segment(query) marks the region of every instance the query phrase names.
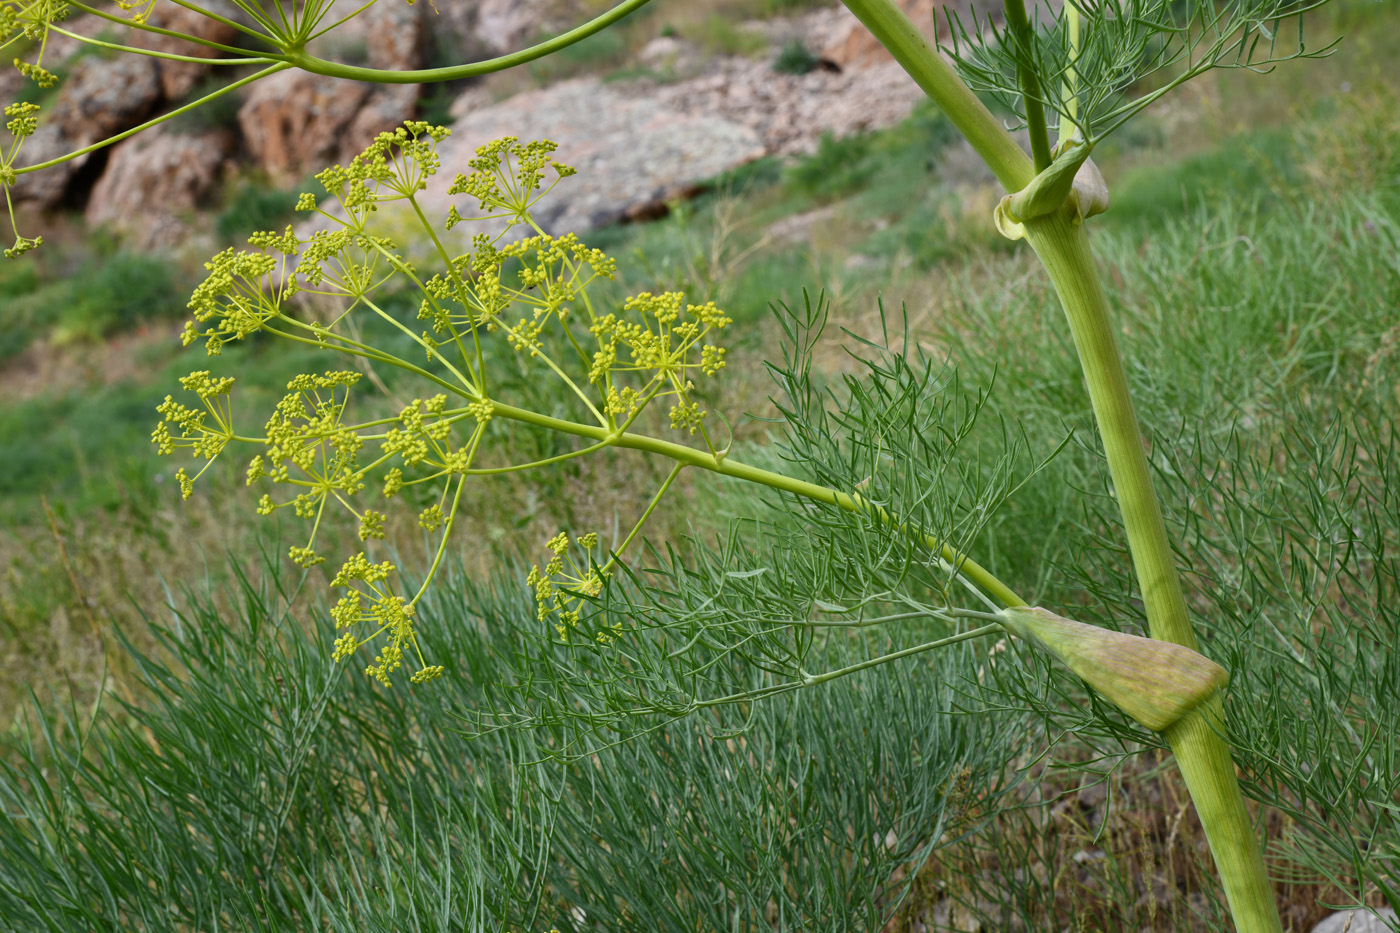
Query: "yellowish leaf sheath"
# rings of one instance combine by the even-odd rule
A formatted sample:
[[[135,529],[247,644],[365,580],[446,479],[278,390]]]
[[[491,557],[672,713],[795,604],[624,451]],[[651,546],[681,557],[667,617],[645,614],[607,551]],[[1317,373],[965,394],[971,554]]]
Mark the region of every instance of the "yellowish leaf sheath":
[[[1061,660],[1078,676],[1140,724],[1155,731],[1165,730],[1229,682],[1225,668],[1191,649],[1173,643],[1117,632],[1067,619],[1039,607],[1010,607],[1001,612],[1005,627],[1014,634],[1035,644]]]

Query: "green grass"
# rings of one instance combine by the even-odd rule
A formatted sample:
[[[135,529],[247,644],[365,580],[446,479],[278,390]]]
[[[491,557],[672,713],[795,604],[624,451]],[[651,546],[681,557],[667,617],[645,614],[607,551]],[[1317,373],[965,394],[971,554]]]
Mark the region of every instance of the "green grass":
[[[215,230],[221,240],[242,244],[250,234],[256,231],[281,230],[295,219],[294,207],[297,199],[295,191],[278,189],[252,180],[245,180],[226,199],[226,203],[215,219]],[[319,190],[316,186],[302,186],[297,190]]]
[[[622,28],[612,28],[595,34],[562,50],[557,54],[537,60],[529,65],[531,75],[541,84],[547,84],[577,75],[596,72],[618,67],[625,62],[629,48],[626,34]],[[620,22],[625,24],[635,18],[635,14]]]
[[[226,94],[193,110],[172,119],[168,127],[183,133],[195,134],[226,129],[236,129],[238,125],[237,116],[241,104],[236,94]],[[213,77],[208,77],[199,82],[179,101],[173,104],[171,109],[177,109],[209,95],[223,87],[224,83]]]
[[[773,71],[783,74],[801,75],[809,73],[817,67],[820,60],[801,40],[791,40],[781,49],[773,65]]]
[[[1014,749],[992,742],[1041,734],[980,716],[937,716],[938,704],[979,702],[972,652],[753,707],[749,731],[727,739],[728,721],[687,720],[573,766],[521,767],[549,737],[498,733],[462,747],[452,714],[491,701],[490,683],[515,680],[538,635],[527,591],[503,568],[493,588],[452,574],[421,615],[424,646],[450,667],[436,693],[381,689],[326,662],[321,611],[287,613],[272,572],[216,607],[194,594],[191,611],[158,628],[164,661],[141,657],[128,679],[140,702],[89,721],[89,707],[13,727],[0,793],[5,799],[3,892],[68,891],[53,922],[97,926],[119,911],[138,930],[198,925],[218,913],[229,926],[430,929],[504,916],[527,928],[535,878],[549,883],[541,928],[679,931],[713,927],[737,909],[746,930],[778,904],[777,928],[863,929],[895,908],[894,865],[921,857],[944,819],[981,821],[982,810],[944,810],[962,766],[972,767],[968,788],[990,787]],[[1124,270],[1112,287],[1129,359],[1170,517],[1190,566],[1208,651],[1232,668],[1231,726],[1250,774],[1325,760],[1330,811],[1247,780],[1249,792],[1299,818],[1302,868],[1335,870],[1362,829],[1388,839],[1387,784],[1347,782],[1345,765],[1377,760],[1381,775],[1400,773],[1394,745],[1355,745],[1344,725],[1398,735],[1392,564],[1395,435],[1384,416],[1396,393],[1395,368],[1373,357],[1400,297],[1400,204],[1378,195],[1294,212],[1225,202],[1162,226],[1146,259],[1132,229],[1097,237],[1105,265]],[[1070,865],[1095,832],[1010,811],[965,842],[936,850],[944,888],[917,887],[912,907],[950,896],[990,927],[1056,928],[1074,917],[1101,928],[1211,929],[1210,900],[1191,909],[1130,899],[1146,846],[1180,845],[1197,830],[1111,823],[1094,842],[1107,856],[1053,885],[993,867],[1010,859]],[[1091,446],[1072,447],[996,516],[977,553],[1017,587],[1093,621],[1132,625],[1135,604],[1100,458]],[[1052,294],[1040,285],[1009,295],[967,279],[946,338],[968,386],[998,374],[995,405],[1041,446],[1088,424],[1083,392]],[[986,688],[1047,698],[1038,716],[1079,719],[1083,688],[1054,669],[1023,656],[998,666]],[[1301,735],[1262,727],[1260,711],[1304,708],[1320,728]],[[1307,662],[1258,650],[1263,611]],[[1134,750],[1099,732],[1108,717],[1079,725],[1081,740],[1111,756]],[[1138,772],[1109,758],[1126,799],[1104,813],[1132,808]],[[1211,893],[1209,875],[1185,862],[1171,868],[1181,883]],[[12,894],[2,915],[17,929],[35,921],[25,900]],[[990,281],[1020,273],[1025,256],[991,257]],[[1299,598],[1330,620],[1321,630],[1284,610]],[[1341,416],[1351,439],[1338,448],[1324,426]],[[1327,572],[1303,587],[1279,567]],[[1349,581],[1346,604],[1329,594],[1331,579]],[[1338,528],[1355,529],[1351,551],[1336,548]],[[1355,698],[1338,719],[1328,695]],[[1082,744],[1061,743],[1056,757],[1084,754]],[[1299,547],[1334,541],[1330,556]],[[1312,266],[1339,271],[1344,290]],[[27,792],[48,783],[52,797]]]
[[[120,251],[109,254],[65,255],[39,262],[11,265],[0,279],[0,297],[6,301],[6,326],[0,340],[0,361],[18,354],[37,341],[48,340],[58,344],[90,342],[152,322],[173,319],[183,313],[187,295],[185,281],[170,265],[156,258]]]
[[[741,736],[725,737],[701,719],[684,720],[575,764],[538,762],[549,737],[501,732],[463,745],[456,716],[480,705],[535,637],[535,610],[524,588],[505,576],[502,591],[450,572],[425,607],[425,617],[457,620],[426,636],[429,648],[455,663],[431,695],[379,688],[359,673],[334,666],[285,601],[297,582],[273,573],[263,588],[243,582],[224,613],[196,596],[193,610],[156,625],[162,653],[136,656],[135,706],[107,697],[104,707],[30,713],[0,745],[0,930],[124,927],[149,931],[206,928],[393,930],[604,929],[615,931],[757,930],[749,919],[776,908],[782,929],[863,930],[892,915],[912,877],[893,877],[897,865],[916,865],[978,820],[976,799],[1000,789],[999,764],[1018,742],[1014,715],[948,716],[957,694],[920,664],[905,664],[902,678],[858,678],[796,702],[764,703]],[[599,861],[595,840],[605,841],[612,857]]]
[[[1103,225],[1108,228],[1129,227],[1145,230],[1157,229],[1168,218],[1188,216],[1201,205],[1226,198],[1236,199],[1295,187],[1300,181],[1296,164],[1298,156],[1292,132],[1266,129],[1244,135],[1216,148],[1174,163],[1143,166],[1129,170],[1113,184],[1111,210],[1102,216]]]

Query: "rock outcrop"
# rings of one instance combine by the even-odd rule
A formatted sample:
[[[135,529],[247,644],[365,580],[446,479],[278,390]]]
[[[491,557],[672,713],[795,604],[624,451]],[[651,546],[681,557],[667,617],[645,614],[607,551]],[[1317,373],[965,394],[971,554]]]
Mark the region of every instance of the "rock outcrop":
[[[683,112],[653,97],[624,95],[612,87],[589,77],[514,96],[507,101],[460,115],[449,138],[440,148],[443,175],[450,179],[457,172],[465,173],[478,145],[508,134],[523,139],[548,138],[558,143],[557,159],[578,169],[578,176],[564,180],[557,193],[541,203],[536,219],[547,229],[557,231],[584,230],[615,222],[633,211],[682,193],[686,188],[764,154],[765,148],[753,129],[715,115]],[[438,206],[445,212],[447,203],[444,199]]]
[[[37,132],[25,142],[22,154],[24,165],[39,164],[109,137],[138,123],[153,112],[162,97],[159,70],[153,58],[125,56],[109,61],[94,56],[79,60],[51,108],[41,114],[41,123]],[[37,202],[44,207],[52,207],[62,199],[69,183],[93,156],[85,155],[45,170],[22,176],[11,191],[16,200]]]
[[[287,70],[255,84],[237,114],[245,145],[255,162],[279,183],[291,183],[331,163],[346,161],[366,146],[377,133],[392,128],[413,116],[418,90],[414,85],[376,86]]]
[[[788,41],[799,41],[819,53],[824,66],[801,75],[775,73],[772,58],[727,57],[704,66],[698,75],[679,81],[642,80],[604,85],[593,79],[574,80],[484,106],[480,92],[469,91],[453,106],[454,136],[443,148],[445,172],[462,171],[476,145],[500,135],[551,139],[560,144],[558,159],[579,168],[579,176],[568,180],[540,206],[540,220],[553,230],[584,230],[626,218],[653,215],[665,200],[761,155],[796,156],[812,152],[825,134],[844,136],[891,126],[905,118],[925,95],[848,10],[838,7],[760,25],[775,50]],[[682,37],[667,36],[651,41],[638,55],[643,64],[663,74],[684,73],[704,56]],[[915,23],[931,38],[936,27],[931,7],[916,0],[902,0]],[[511,5],[482,0],[481,17],[526,16],[528,4]],[[985,19],[994,0],[962,0],[956,15]],[[499,25],[492,42],[511,44],[522,38]],[[534,16],[547,5],[539,0]]]
[[[453,107],[453,135],[441,148],[444,175],[463,171],[477,146],[496,137],[547,138],[559,143],[558,159],[579,169],[579,175],[566,181],[540,205],[536,219],[547,229],[582,231],[626,219],[664,213],[665,202],[726,171],[765,155],[794,156],[812,151],[826,132],[842,136],[892,125],[905,118],[924,94],[892,59],[852,53],[844,68],[820,68],[803,75],[776,74],[771,59],[725,58],[711,64],[697,77],[670,83],[647,80],[605,84],[595,79],[576,79],[487,105],[478,91],[466,92]],[[810,46],[817,40],[844,35],[846,48],[860,47],[850,35],[868,32],[845,10],[822,10],[786,27]],[[667,37],[647,45],[640,58],[654,67],[699,54],[682,39]],[[446,199],[436,206],[446,211]]]
[[[170,3],[158,4],[152,9],[149,24],[219,44],[234,44],[239,34],[233,26]],[[197,63],[155,59],[162,92],[166,100],[174,102],[180,100],[190,93],[209,70],[210,66]],[[133,29],[130,42],[137,47],[186,56],[212,59],[223,56],[221,52],[200,44]],[[233,10],[217,10],[225,16]]]
[[[311,54],[332,60],[379,69],[402,71],[422,67],[428,26],[426,21],[437,17],[429,3],[411,5],[401,0],[382,0],[310,44],[308,49]],[[363,0],[337,0],[328,11],[324,21],[328,24],[354,13],[364,5]],[[471,0],[456,0],[463,6],[471,7]]]
[[[824,134],[847,135],[893,125],[906,117],[924,94],[894,61],[880,62],[859,70],[832,71],[819,68],[803,75],[775,74],[769,62],[730,57],[697,78],[673,84],[636,88],[633,92],[653,97],[657,102],[685,113],[713,115],[750,128],[762,141],[767,153],[788,156],[812,152]]]
[[[478,5],[476,26],[479,40],[495,54],[512,51],[525,45],[540,32],[560,4],[551,0],[482,0]]]
[[[46,162],[130,128],[160,112],[164,104],[176,102],[188,95],[208,71],[210,65],[128,55],[108,59],[98,56],[76,57],[86,46],[62,34],[53,33],[46,44],[45,66],[72,68],[53,103],[41,112],[39,129],[24,145],[21,164],[30,165]],[[87,14],[67,24],[70,30],[87,35],[106,33],[109,39],[139,48],[210,59],[223,54],[200,44],[130,28],[116,30],[110,22]],[[22,177],[11,193],[17,200],[31,201],[46,209],[58,206],[76,176],[96,158],[106,158],[109,153],[82,156],[58,166]],[[173,4],[157,4],[151,12],[150,25],[222,44],[235,40],[237,31],[231,26]],[[11,70],[0,84],[0,96],[7,102],[18,94],[24,81],[14,82]],[[216,0],[209,7],[222,15],[234,12]]]
[[[169,247],[188,235],[186,218],[208,201],[235,146],[234,134],[228,130],[216,130],[193,135],[183,135],[158,127],[117,144],[110,155],[106,170],[92,192],[84,215],[91,225],[108,225],[128,235],[132,243],[142,249]]]
[[[1386,933],[1393,928],[1397,918],[1396,910],[1388,908],[1380,908],[1338,912],[1327,917],[1314,927],[1311,933]]]
[[[820,56],[844,69],[863,68],[893,62],[890,54],[858,21],[845,6],[810,13],[806,19],[807,33],[805,40]],[[1003,21],[1004,0],[954,0],[946,3],[923,0],[897,0],[906,15],[926,37],[947,40],[952,37],[957,20],[970,32]],[[1028,13],[1033,20],[1039,16],[1043,22],[1062,7],[1062,0],[1030,0]]]
[[[904,118],[924,95],[845,7],[830,7],[791,18],[743,25],[772,47],[768,60],[734,56],[712,60],[686,35],[657,38],[637,58],[660,77],[616,83],[580,78],[492,103],[489,85],[470,88],[453,104],[454,136],[441,147],[444,175],[465,171],[477,145],[500,136],[554,139],[559,145],[558,158],[580,170],[541,206],[538,220],[555,230],[581,230],[663,212],[665,202],[726,171],[765,154],[789,157],[811,152],[826,133],[842,136],[888,126]],[[417,85],[375,86],[286,70],[245,89],[236,118],[238,133],[158,131],[113,148],[105,173],[92,193],[89,219],[131,229],[145,243],[172,224],[126,224],[159,203],[176,213],[194,207],[209,191],[237,147],[278,184],[291,184],[329,164],[346,162],[376,135],[416,116]],[[582,0],[443,0],[438,5],[385,0],[311,44],[314,55],[382,69],[405,70],[426,66],[432,55],[459,55],[469,46],[483,54],[502,54],[585,18],[593,10]],[[82,58],[24,149],[24,164],[40,163],[118,133],[190,94],[209,65],[123,56]],[[12,194],[51,208],[61,201],[91,155],[23,178]],[[157,25],[219,43],[238,44],[234,28],[163,3],[155,11]],[[772,60],[779,47],[797,40],[820,56],[821,66],[803,75],[777,73]],[[136,32],[122,40],[201,58],[218,53],[197,44]],[[925,2],[901,0],[920,29],[930,36],[941,25]],[[958,15],[986,17],[997,0],[959,0]],[[327,21],[356,12],[362,0],[338,0]],[[72,56],[74,49],[56,41],[54,57]]]
[[[236,118],[249,154],[258,165],[279,183],[291,183],[331,163],[348,161],[378,134],[413,118],[419,93],[418,85],[376,85],[324,77],[297,71],[285,71],[259,82],[248,91]],[[425,42],[424,15],[419,12],[426,4],[409,5],[398,0],[378,3],[334,32],[336,48],[315,50],[320,54],[341,58],[336,52],[362,46],[365,63],[371,68],[400,71],[421,67]],[[346,14],[362,4],[342,1]]]

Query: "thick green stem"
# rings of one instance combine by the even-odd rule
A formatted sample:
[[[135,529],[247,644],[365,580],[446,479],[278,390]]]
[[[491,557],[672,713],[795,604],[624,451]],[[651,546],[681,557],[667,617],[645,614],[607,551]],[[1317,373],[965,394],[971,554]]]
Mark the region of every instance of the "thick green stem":
[[[1026,238],[1045,267],[1063,304],[1081,362],[1125,527],[1152,637],[1195,649],[1197,645],[1138,426],[1107,305],[1083,225],[1072,222],[1067,208],[1025,224]],[[1218,696],[1164,731],[1207,834],[1238,933],[1281,933],[1282,927],[1256,836],[1245,808],[1226,741],[1222,736],[1224,716]]]
[[[1002,125],[962,81],[893,0],[842,0],[851,11],[935,103],[973,147],[1008,192],[1018,191],[1027,185],[1036,173],[1031,161]]]
[[[1048,271],[1065,308],[1083,366],[1125,524],[1152,636],[1194,649],[1197,645],[1154,489],[1103,293],[1082,226],[1072,223],[1066,210],[1025,224],[1026,237]],[[1165,732],[1208,836],[1238,933],[1281,933],[1282,927],[1257,840],[1248,817],[1224,737],[1221,702],[1217,697],[1183,718]],[[1037,171],[1029,158],[891,0],[843,0],[851,10],[951,120],[1010,193],[1022,190]]]
[[[1033,60],[1033,37],[1023,0],[1005,0],[1004,6],[1008,31],[1011,35],[1018,55],[1018,78],[1031,146],[1034,165],[1037,172],[1042,171],[1050,165],[1051,155],[1039,80]]]

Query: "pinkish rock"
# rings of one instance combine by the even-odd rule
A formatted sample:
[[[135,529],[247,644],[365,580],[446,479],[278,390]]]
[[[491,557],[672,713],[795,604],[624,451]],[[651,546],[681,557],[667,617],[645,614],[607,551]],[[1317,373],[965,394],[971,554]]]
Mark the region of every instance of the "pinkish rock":
[[[894,61],[889,53],[847,9],[839,7],[833,10],[824,10],[811,17],[807,44],[822,58],[834,63],[843,69],[861,69]],[[975,23],[1002,22],[1004,6],[1002,0],[958,0],[930,3],[925,0],[897,0],[898,4],[920,32],[930,40],[948,41],[952,36],[954,19],[959,20],[970,33],[975,31]],[[1062,5],[1062,0],[1031,0],[1029,15],[1046,23]]]
[[[130,235],[138,248],[147,249],[170,246],[188,233],[180,215],[200,207],[218,181],[236,142],[231,132],[225,130],[192,135],[175,134],[160,126],[114,146],[105,171],[92,191],[86,211],[86,220],[93,225],[108,224]]]
[[[423,15],[418,4],[411,6],[401,0],[380,0],[355,21],[362,22],[367,31],[366,44],[370,67],[397,71],[415,69],[422,67],[425,42]]]
[[[368,94],[341,135],[341,142],[337,160],[343,164],[348,162],[367,147],[379,133],[390,131],[413,117],[420,89],[419,85],[387,85],[376,88]]]
[[[516,50],[525,45],[541,31],[550,13],[551,0],[481,0],[478,6],[477,19],[477,37],[495,54]]]
[[[308,169],[334,159],[338,153],[340,132],[355,116],[368,91],[366,85],[294,71],[285,71],[263,80],[254,85],[238,112],[238,122],[248,150],[256,162],[276,180],[288,181],[298,177]]]
[[[524,140],[549,139],[559,144],[556,159],[579,170],[539,204],[535,218],[545,228],[557,232],[586,230],[611,223],[687,192],[696,184],[765,154],[759,136],[749,128],[712,114],[688,114],[648,98],[629,98],[594,79],[580,79],[517,95],[505,102],[465,113],[453,127],[453,135],[440,146],[441,175],[449,181],[458,171],[466,175],[476,147],[507,134]],[[445,198],[446,182],[433,187],[425,198],[439,214],[461,199]],[[464,215],[475,213],[473,205],[462,203],[459,208]],[[469,223],[458,228],[468,235],[476,229]]]
[[[884,48],[855,17],[843,8],[825,33],[813,37],[813,48],[821,58],[832,62],[844,70],[868,68],[873,65],[891,62],[892,58]],[[918,0],[896,0],[922,34],[931,38],[934,33],[934,5]]]
[[[362,150],[377,133],[412,117],[417,86],[400,86],[376,89],[370,85],[319,76],[297,71],[282,72],[255,84],[238,113],[238,121],[248,149],[258,164],[279,182],[293,181]]]
[[[483,59],[494,54],[479,36],[478,23],[479,0],[455,0],[455,2],[415,3],[421,13],[426,46],[452,63],[462,63]]]
[[[33,202],[44,208],[54,207],[63,197],[69,182],[89,157],[83,156],[66,163],[19,176],[9,193],[18,202]],[[56,125],[41,123],[36,132],[24,142],[19,161],[26,165],[37,165],[59,157],[78,148],[60,130]]]
[[[151,25],[216,43],[236,45],[237,29],[222,22],[173,4],[158,4],[153,8],[149,21]],[[209,70],[209,66],[197,63],[166,60],[156,60],[163,96],[169,101],[177,101],[185,97]],[[187,56],[211,59],[223,57],[225,53],[200,44],[157,34],[134,30],[130,41],[137,47]]]
[[[354,17],[309,44],[309,53],[329,60],[379,69],[398,71],[421,68],[426,44],[425,17],[434,17],[429,3],[411,5],[401,0],[381,0],[358,14],[364,0],[337,0],[327,12],[324,22],[330,24],[355,13]]]
[[[22,75],[7,62],[0,62],[0,106],[4,106],[16,101],[30,81]]]
[[[83,58],[74,67],[45,121],[57,127],[66,138],[80,147],[105,138],[129,128],[153,113],[162,96],[158,67],[152,58],[129,55],[109,60],[96,57]]]
[[[889,126],[905,118],[925,95],[894,61],[870,65],[861,70],[835,72],[819,69],[803,75],[774,74],[770,63],[735,57],[722,60],[705,74],[690,80],[658,86],[639,84],[624,90],[654,99],[658,104],[687,114],[717,117],[749,128],[761,140],[767,152],[786,156],[812,152],[824,133],[844,136]]]
[[[1387,908],[1364,909],[1334,913],[1317,924],[1310,933],[1386,933],[1400,926],[1400,919],[1395,910]]]
[[[130,37],[130,29],[118,26],[94,14],[80,13],[73,16],[62,24],[67,31],[85,36],[94,36],[105,31],[118,43],[128,44]],[[43,64],[51,70],[58,66],[65,65],[77,52],[92,48],[85,43],[56,32],[50,32],[46,40]],[[2,61],[8,67],[11,58],[7,55]],[[26,60],[33,60],[26,55]]]
[[[51,108],[40,112],[39,130],[24,142],[20,157],[21,165],[34,165],[57,158],[130,128],[152,113],[161,98],[159,73],[153,59],[133,55],[109,61],[99,58],[84,58],[77,63]],[[92,157],[88,154],[34,173],[23,175],[10,192],[16,200],[37,202],[41,207],[52,208],[62,198],[74,176]]]

